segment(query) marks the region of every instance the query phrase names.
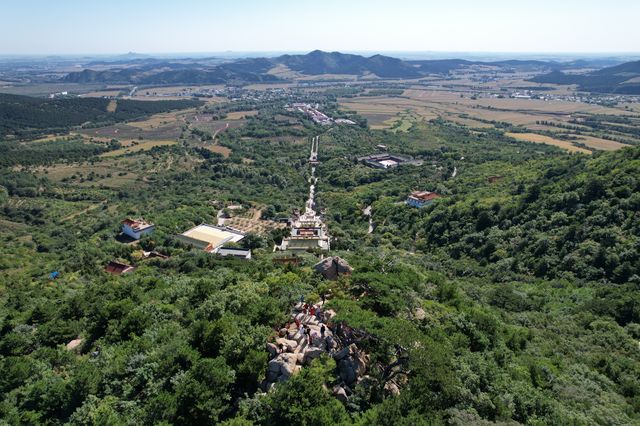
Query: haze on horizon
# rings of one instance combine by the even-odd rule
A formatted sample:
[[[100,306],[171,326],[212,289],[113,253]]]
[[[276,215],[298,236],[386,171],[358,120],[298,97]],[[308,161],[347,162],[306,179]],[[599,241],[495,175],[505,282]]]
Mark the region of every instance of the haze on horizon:
[[[106,2],[87,2],[76,0],[4,0],[0,19],[0,54],[116,54],[133,51],[147,53],[311,51],[315,49],[347,51],[404,51],[562,53],[618,53],[639,51],[640,29],[636,21],[640,13],[640,2],[633,0],[613,0],[605,4],[596,0],[567,0],[562,2],[547,0],[514,2],[503,0],[474,1],[466,0],[435,1],[431,0],[399,0],[392,2],[376,0],[305,2],[290,0],[271,2],[240,0],[233,2],[214,2],[203,0],[186,0],[179,3],[139,0],[134,3],[121,0]]]

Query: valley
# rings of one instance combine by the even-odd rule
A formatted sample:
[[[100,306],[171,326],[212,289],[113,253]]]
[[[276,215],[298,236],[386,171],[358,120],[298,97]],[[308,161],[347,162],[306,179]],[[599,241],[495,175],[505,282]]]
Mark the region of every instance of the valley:
[[[577,61],[408,59],[315,51],[260,58],[139,58],[54,60],[0,69],[0,150],[0,421],[9,424],[376,424],[636,424],[640,418],[640,301],[638,290],[640,263],[640,106],[631,81],[610,92],[584,91],[588,82],[565,84],[549,81],[548,73],[581,71],[587,77],[621,65],[600,58]]]

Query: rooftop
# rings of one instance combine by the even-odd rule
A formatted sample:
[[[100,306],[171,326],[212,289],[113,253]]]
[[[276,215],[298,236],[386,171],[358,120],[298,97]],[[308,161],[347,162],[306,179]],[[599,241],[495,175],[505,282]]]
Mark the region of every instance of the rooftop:
[[[147,222],[144,219],[140,218],[136,219],[127,218],[121,223],[130,227],[135,231],[141,231],[143,230],[154,226],[154,224]]]
[[[243,239],[245,234],[239,231],[226,227],[221,227],[205,224],[201,224],[177,236],[178,238],[187,243],[206,250],[208,251],[212,251],[226,243],[231,242],[237,242]]]
[[[442,197],[441,196],[441,195],[435,192],[425,191],[415,191],[410,194],[409,198],[411,198],[420,201],[430,201],[434,199]]]
[[[133,266],[125,264],[120,262],[114,261],[110,261],[105,268],[105,271],[114,275],[119,275],[125,273],[131,272],[135,269]]]

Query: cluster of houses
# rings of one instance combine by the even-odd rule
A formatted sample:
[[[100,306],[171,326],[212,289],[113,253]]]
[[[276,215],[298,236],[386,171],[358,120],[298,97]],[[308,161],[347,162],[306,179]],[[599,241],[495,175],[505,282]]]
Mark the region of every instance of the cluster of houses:
[[[247,235],[242,232],[229,227],[206,224],[201,224],[175,236],[177,240],[202,251],[226,257],[232,257],[247,260],[252,258],[251,249],[229,247],[228,244],[239,243]],[[312,207],[312,197],[303,214],[294,215],[291,221],[291,232],[276,249],[291,252],[298,252],[318,249],[327,252],[330,248],[330,239],[326,225],[319,214]],[[142,219],[133,219],[127,218],[122,223],[122,233],[136,241],[147,235],[151,234],[155,229],[155,225]],[[412,207],[423,208],[442,196],[436,192],[424,191],[414,191],[406,198],[406,204]],[[126,274],[135,271],[135,266],[113,260],[105,268],[106,272],[116,275]],[[142,251],[144,258],[166,258],[168,257],[155,251]]]
[[[307,103],[293,103],[293,104],[285,106],[285,109],[290,112],[300,112],[304,114],[317,124],[327,126],[334,124],[332,123],[339,124],[353,125],[358,124],[352,120],[346,119],[334,119],[328,116],[319,110],[319,104],[312,105]]]

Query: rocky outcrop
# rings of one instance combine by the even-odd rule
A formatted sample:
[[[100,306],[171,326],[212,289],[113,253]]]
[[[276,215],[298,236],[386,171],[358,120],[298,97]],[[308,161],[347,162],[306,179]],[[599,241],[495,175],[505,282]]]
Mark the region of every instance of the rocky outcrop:
[[[347,385],[351,385],[357,381],[358,377],[364,376],[368,368],[369,360],[369,356],[363,352],[359,350],[355,344],[350,345],[332,355],[338,364],[339,375],[342,381]]]
[[[292,322],[277,331],[277,337],[266,345],[270,360],[268,364],[267,375],[261,386],[262,390],[267,392],[273,389],[276,384],[287,380],[316,359],[325,355],[333,357],[336,362],[338,376],[342,383],[332,390],[338,401],[347,402],[351,392],[350,387],[358,382],[367,373],[370,360],[368,355],[359,349],[355,343],[348,346],[344,346],[340,337],[336,335],[330,326],[330,321],[335,317],[335,312],[331,310],[322,310],[322,304],[313,306],[316,315],[310,315],[310,309],[305,309],[304,304],[300,303],[294,307],[291,318]],[[310,332],[310,337],[305,331]]]
[[[314,265],[314,270],[322,275],[325,279],[330,280],[337,280],[339,276],[345,275],[347,276],[352,274],[353,268],[343,259],[337,256],[333,257],[329,257]]]

